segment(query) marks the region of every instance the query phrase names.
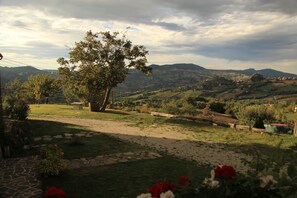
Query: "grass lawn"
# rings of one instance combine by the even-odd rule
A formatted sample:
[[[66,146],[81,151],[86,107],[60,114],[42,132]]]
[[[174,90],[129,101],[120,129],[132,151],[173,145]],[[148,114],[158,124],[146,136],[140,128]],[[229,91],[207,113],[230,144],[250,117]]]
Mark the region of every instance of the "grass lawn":
[[[288,120],[290,120],[297,121],[297,113],[290,113],[286,114]]]
[[[90,168],[84,168],[73,170],[68,170],[56,177],[41,178],[43,191],[49,186],[54,186],[64,189],[69,197],[79,198],[84,197],[95,198],[100,197],[104,198],[115,197],[134,197],[146,191],[149,186],[159,181],[166,181],[175,182],[181,175],[187,175],[196,182],[202,181],[205,177],[209,175],[210,167],[202,166],[199,167],[195,162],[186,161],[167,155],[163,153],[161,158],[122,163],[113,165]],[[70,144],[71,140],[61,139],[55,139],[51,141],[38,141],[34,144],[58,144],[63,150],[65,159],[70,159],[92,157],[99,155],[125,152],[144,151],[148,148],[126,142],[101,134],[88,138],[82,138],[81,141],[83,144],[74,146]],[[45,135],[61,135],[65,133],[70,133],[91,132],[83,128],[75,125],[47,121],[33,120],[29,120],[31,127],[33,137],[39,137]],[[35,154],[39,154],[39,149],[36,148],[22,153],[23,156]]]
[[[281,147],[286,149],[296,147],[297,143],[297,138],[287,134],[270,134],[266,133],[262,135],[258,133],[254,133],[237,131],[233,129],[219,126],[214,126],[210,123],[198,121],[195,122],[191,121],[159,117],[155,117],[148,114],[140,114],[110,111],[105,113],[88,112],[87,108],[81,111],[73,110],[71,106],[63,105],[30,105],[31,112],[30,116],[54,115],[94,119],[128,121],[135,126],[142,127],[157,127],[166,125],[167,126],[176,126],[180,127],[179,132],[181,133],[185,133],[185,128],[191,135],[193,140],[209,141],[210,142],[222,144],[227,144],[231,146],[231,149],[234,149],[233,145],[237,148],[245,148],[244,151],[249,148],[255,148],[264,149],[263,152],[271,153],[270,148],[275,148],[281,143]]]

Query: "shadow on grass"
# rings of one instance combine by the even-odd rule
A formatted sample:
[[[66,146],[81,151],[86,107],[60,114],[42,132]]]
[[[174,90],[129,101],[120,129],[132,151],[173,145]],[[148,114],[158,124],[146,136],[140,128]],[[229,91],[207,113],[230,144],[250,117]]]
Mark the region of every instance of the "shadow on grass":
[[[142,160],[135,162],[129,162],[115,165],[69,171],[59,177],[42,179],[43,189],[49,186],[56,186],[65,189],[69,197],[134,197],[139,194],[146,191],[147,188],[154,183],[161,180],[166,181],[175,181],[180,175],[188,175],[195,181],[200,181],[209,174],[210,166],[197,166],[197,162],[175,158],[174,155],[179,156],[178,151],[174,152],[174,148],[176,144],[189,145],[191,146],[188,148],[203,147],[211,150],[215,149],[222,153],[225,150],[241,151],[252,154],[255,150],[264,155],[269,156],[286,153],[291,155],[293,152],[289,149],[283,149],[263,144],[255,143],[246,144],[212,143],[201,141],[179,140],[169,137],[166,138],[124,134],[120,131],[106,132],[97,129],[104,134],[86,140],[91,141],[77,147],[67,145],[61,140],[54,140],[54,142],[60,145],[64,149],[65,157],[69,159],[90,156],[94,156],[106,152],[106,154],[113,152],[132,152],[136,150],[146,149],[148,148],[127,142],[136,140],[145,144],[153,149],[157,146],[149,143],[157,142],[162,147],[163,157],[158,159],[150,160]],[[31,120],[33,134],[36,136],[68,133],[75,133],[83,131],[90,132],[77,125],[49,121]],[[170,123],[195,126],[211,126],[207,123],[194,122],[170,119]],[[229,160],[219,153],[217,161],[223,163],[227,162],[232,166],[232,155]],[[282,159],[296,163],[297,158],[295,153],[294,157],[289,157]],[[173,156],[167,156],[165,146],[172,148],[169,153]],[[201,153],[200,160],[204,158],[211,157],[206,153]]]
[[[86,132],[90,132],[90,130],[88,130],[83,127],[76,125],[72,124],[68,124],[50,121],[36,120],[29,120],[30,125],[32,133],[31,133],[33,137],[37,137],[45,135],[50,135],[52,136],[57,135],[61,135],[65,133],[73,133]]]

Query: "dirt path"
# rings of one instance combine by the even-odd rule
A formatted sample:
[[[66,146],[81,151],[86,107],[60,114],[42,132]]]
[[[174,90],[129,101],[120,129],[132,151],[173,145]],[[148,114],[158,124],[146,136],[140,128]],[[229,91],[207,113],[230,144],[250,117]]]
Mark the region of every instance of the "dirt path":
[[[164,126],[156,128],[150,127],[143,129],[137,127],[131,126],[131,123],[116,121],[85,119],[50,116],[45,117],[32,117],[29,119],[41,120],[45,120],[65,123],[78,125],[86,127],[93,131],[104,133],[111,136],[142,145],[153,148],[160,151],[164,151],[178,157],[196,161],[199,164],[209,164],[214,166],[219,165],[231,165],[241,172],[246,172],[247,168],[241,163],[241,159],[250,159],[245,154],[241,154],[228,150],[221,145],[207,142],[198,141],[191,138],[191,131],[185,131],[181,132],[180,127]]]

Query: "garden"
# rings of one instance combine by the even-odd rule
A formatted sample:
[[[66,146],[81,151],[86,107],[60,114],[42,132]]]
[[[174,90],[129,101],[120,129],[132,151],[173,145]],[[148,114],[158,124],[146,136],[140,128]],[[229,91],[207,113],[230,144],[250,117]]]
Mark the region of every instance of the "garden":
[[[143,197],[236,197],[246,195],[246,197],[294,197],[296,184],[296,153],[295,149],[297,141],[292,135],[261,134],[246,132],[241,132],[228,128],[213,126],[209,123],[197,122],[175,119],[153,117],[149,115],[115,111],[103,113],[88,112],[87,109],[81,110],[73,110],[71,106],[63,105],[31,105],[29,118],[25,122],[29,130],[27,138],[29,142],[25,142],[22,148],[18,147],[12,148],[11,153],[12,157],[23,159],[33,156],[40,156],[33,163],[34,169],[38,170],[36,177],[40,181],[38,193],[46,197]],[[252,167],[249,170],[243,167]]]

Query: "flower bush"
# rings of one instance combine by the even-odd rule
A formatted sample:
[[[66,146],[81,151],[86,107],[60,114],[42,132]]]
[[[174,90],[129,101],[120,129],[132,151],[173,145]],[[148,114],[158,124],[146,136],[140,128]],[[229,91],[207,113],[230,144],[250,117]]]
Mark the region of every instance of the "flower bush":
[[[61,189],[54,187],[50,186],[52,187],[48,187],[44,193],[44,197],[47,198],[67,198],[67,196],[66,192],[62,189]]]
[[[159,182],[155,184],[148,189],[148,192],[153,196],[151,197],[156,198],[160,197],[161,193],[164,193],[168,191],[172,191],[175,187],[175,184],[167,182]]]
[[[260,198],[282,197],[281,188],[278,189],[277,182],[272,175],[263,174],[259,174],[255,176],[254,174],[248,175],[242,175],[237,173],[235,169],[231,166],[223,165],[225,166],[218,166],[211,170],[209,178],[205,178],[199,185],[194,186],[190,180],[188,176],[182,176],[178,179],[177,183],[163,182],[159,182],[155,184],[148,188],[148,193],[139,195],[138,194],[137,198],[196,198],[215,198],[220,197],[231,198],[235,198],[239,197],[244,198]]]
[[[53,176],[58,175],[64,170],[65,166],[63,160],[64,153],[56,144],[54,145],[49,145],[42,147],[40,151],[41,153],[41,157],[42,159],[38,162],[37,162],[36,166],[40,173],[44,176]]]

